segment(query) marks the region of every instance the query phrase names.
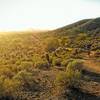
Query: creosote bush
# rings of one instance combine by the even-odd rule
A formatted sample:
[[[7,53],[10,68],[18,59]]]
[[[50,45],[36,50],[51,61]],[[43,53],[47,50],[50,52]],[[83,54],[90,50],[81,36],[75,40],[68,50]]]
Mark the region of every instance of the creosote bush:
[[[41,60],[42,61],[38,61],[35,63],[35,67],[40,69],[44,69],[49,68],[49,65],[47,61]]]
[[[69,63],[70,62],[74,60],[72,59],[63,59],[63,62],[62,60],[61,65],[66,67]]]
[[[3,84],[4,90],[5,95],[9,95],[8,96],[12,95],[12,96],[19,90],[21,82],[20,84],[20,81],[13,79],[5,79]]]
[[[15,79],[21,82],[21,84],[20,84],[22,87],[30,89],[34,86],[35,82],[33,78],[33,74],[30,72],[28,72],[25,70],[21,71],[19,73],[14,76],[14,80]]]
[[[52,63],[53,66],[61,66],[61,59],[56,57],[54,57]]]
[[[56,86],[58,90],[56,91],[59,91],[58,94],[60,93],[64,93],[67,92],[65,91],[74,87],[78,88],[80,84],[81,74],[82,76],[81,72],[80,68],[81,69],[80,67],[82,67],[80,65],[82,64],[80,62],[76,61],[71,61],[73,62],[69,62],[69,64],[68,64],[65,72],[62,72],[58,73],[57,77],[56,75],[55,86]]]
[[[23,70],[30,71],[33,69],[33,63],[32,62],[24,61],[25,62],[21,62],[21,63],[18,67],[19,71]]]
[[[71,71],[69,70],[74,71],[81,71],[82,67],[83,66],[81,61],[77,60],[74,60],[70,62],[69,63],[66,68],[66,71]]]
[[[5,79],[2,75],[0,78],[0,98],[8,96],[10,97],[14,97],[19,89],[20,87],[21,82],[15,79],[8,79],[10,78],[6,79],[8,78]]]

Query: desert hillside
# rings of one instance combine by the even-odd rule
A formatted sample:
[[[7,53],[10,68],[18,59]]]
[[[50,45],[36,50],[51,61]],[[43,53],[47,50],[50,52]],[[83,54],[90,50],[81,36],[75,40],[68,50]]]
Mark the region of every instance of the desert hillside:
[[[39,31],[33,32],[35,31],[25,32],[9,32],[1,33],[0,36],[0,100],[100,100],[100,18],[95,18],[97,19],[88,19],[82,20],[78,22],[50,31]]]

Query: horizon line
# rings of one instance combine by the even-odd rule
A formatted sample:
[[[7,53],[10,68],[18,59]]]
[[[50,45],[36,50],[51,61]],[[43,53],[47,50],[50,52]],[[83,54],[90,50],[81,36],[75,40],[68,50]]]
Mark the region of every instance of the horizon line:
[[[6,29],[0,29],[0,33],[5,32],[3,33],[8,32],[36,32],[49,31],[55,30],[59,28],[65,27],[65,26],[73,24],[79,21],[89,19],[93,19],[100,18],[100,17],[96,17],[94,18],[90,18],[80,19],[72,22],[65,25],[53,28],[54,27],[50,28],[45,27],[47,28],[40,28],[36,27],[35,29],[35,27],[31,28],[33,27],[27,28],[14,28],[10,29],[12,28]]]

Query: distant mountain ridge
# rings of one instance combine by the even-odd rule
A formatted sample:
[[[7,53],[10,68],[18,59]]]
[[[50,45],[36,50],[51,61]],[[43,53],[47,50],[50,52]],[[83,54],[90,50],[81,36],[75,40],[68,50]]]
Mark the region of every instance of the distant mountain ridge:
[[[62,34],[68,34],[71,33],[69,34],[73,33],[75,34],[76,33],[84,33],[85,32],[90,34],[94,34],[98,33],[100,36],[100,16],[99,18],[91,19],[85,19],[74,23],[63,27],[57,29],[53,31],[53,33]]]

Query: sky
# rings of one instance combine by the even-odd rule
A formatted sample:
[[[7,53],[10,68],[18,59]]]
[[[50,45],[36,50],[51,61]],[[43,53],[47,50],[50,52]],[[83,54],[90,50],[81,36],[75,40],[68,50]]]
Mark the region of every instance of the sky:
[[[92,18],[100,17],[100,0],[0,0],[0,31],[6,31],[19,30],[36,29],[54,29],[70,24],[79,20],[85,19]]]

